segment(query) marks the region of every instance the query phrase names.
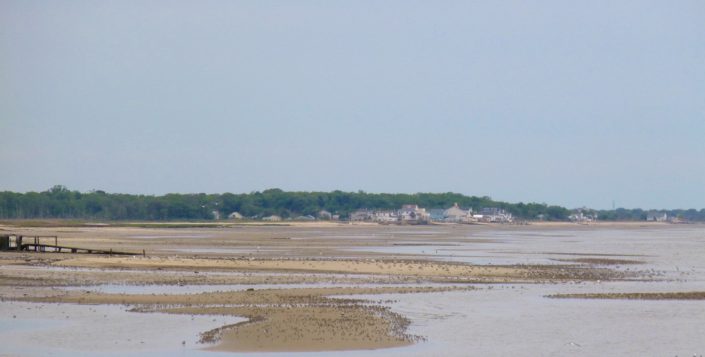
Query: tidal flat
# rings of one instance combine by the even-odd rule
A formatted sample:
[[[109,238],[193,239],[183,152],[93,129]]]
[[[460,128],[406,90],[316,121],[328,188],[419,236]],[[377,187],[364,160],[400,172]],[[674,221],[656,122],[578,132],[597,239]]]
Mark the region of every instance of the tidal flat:
[[[56,235],[61,244],[99,250],[146,252],[145,256],[116,256],[62,253],[0,252],[0,329],[5,336],[0,355],[39,356],[47,355],[134,356],[163,355],[218,356],[223,352],[239,355],[270,355],[323,356],[333,351],[344,356],[373,356],[564,355],[595,356],[655,355],[688,356],[705,354],[705,300],[700,299],[705,293],[705,225],[633,224],[434,225],[416,226],[322,223],[280,225],[230,225],[207,227],[120,226],[52,227],[0,226],[1,234]]]

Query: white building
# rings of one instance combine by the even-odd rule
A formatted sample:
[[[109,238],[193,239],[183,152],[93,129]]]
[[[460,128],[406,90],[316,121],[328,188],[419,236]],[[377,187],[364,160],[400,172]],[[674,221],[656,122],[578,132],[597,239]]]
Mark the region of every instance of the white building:
[[[394,211],[378,211],[373,214],[373,220],[380,223],[394,223],[400,220],[400,219],[396,212]]]
[[[668,217],[667,213],[663,212],[652,212],[654,211],[647,213],[647,221],[664,222],[668,221]]]
[[[578,223],[587,223],[592,222],[597,220],[597,215],[595,214],[585,214],[582,210],[578,210],[578,211],[572,214],[568,217],[570,221]]]

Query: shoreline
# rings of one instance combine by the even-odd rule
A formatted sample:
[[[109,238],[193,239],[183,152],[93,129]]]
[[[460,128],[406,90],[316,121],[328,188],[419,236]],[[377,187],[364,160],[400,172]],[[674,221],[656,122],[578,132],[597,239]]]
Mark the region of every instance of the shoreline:
[[[177,229],[259,227],[337,227],[360,226],[364,227],[391,226],[416,227],[441,226],[470,226],[500,228],[507,227],[622,227],[628,228],[641,226],[648,227],[673,226],[705,226],[705,222],[682,222],[678,223],[647,221],[604,221],[582,222],[556,221],[521,221],[510,223],[497,223],[479,222],[467,223],[433,222],[426,224],[407,224],[385,223],[358,221],[288,221],[274,222],[252,221],[228,221],[224,220],[214,221],[105,221],[58,219],[1,219],[0,224],[0,230],[8,230],[3,228],[23,229],[28,228],[132,228]]]

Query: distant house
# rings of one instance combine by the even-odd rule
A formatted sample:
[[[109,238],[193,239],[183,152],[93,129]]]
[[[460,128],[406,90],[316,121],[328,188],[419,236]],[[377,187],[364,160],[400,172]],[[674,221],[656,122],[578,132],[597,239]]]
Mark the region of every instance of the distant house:
[[[568,217],[570,221],[578,223],[587,223],[592,222],[597,220],[597,215],[593,213],[593,214],[587,213],[589,214],[585,214],[582,210],[583,209],[579,209],[576,211]]]
[[[464,210],[459,207],[457,203],[452,206],[444,211],[444,221],[449,222],[454,222],[459,223],[464,222],[468,222],[472,220],[472,210]]]
[[[299,221],[315,221],[316,219],[316,218],[310,215],[304,215],[296,217],[295,216],[294,220]]]
[[[482,208],[479,215],[475,215],[480,221],[494,223],[510,223],[513,221],[513,217],[511,213],[507,212],[503,209],[494,207],[489,207],[487,208]]]
[[[350,220],[353,221],[368,221],[372,220],[373,216],[373,212],[369,210],[365,209],[360,209],[355,211],[350,214]]]
[[[233,212],[228,215],[228,219],[235,220],[240,220],[244,218],[239,212]]]
[[[270,215],[272,216],[263,217],[262,220],[265,221],[280,221],[283,219],[279,216],[275,215]]]
[[[668,220],[668,216],[666,212],[662,212],[652,211],[648,213],[647,212],[647,216],[646,221],[663,222],[667,222]]]
[[[418,205],[403,205],[401,209],[398,211],[399,221],[406,223],[418,224],[423,223],[428,223],[430,219],[429,213],[423,208],[418,207]]]
[[[215,210],[211,211],[211,213],[214,220],[219,220],[221,219],[221,215],[219,211]]]
[[[332,213],[326,210],[322,210],[318,212],[318,215],[319,219],[326,220],[331,220],[332,218]]]

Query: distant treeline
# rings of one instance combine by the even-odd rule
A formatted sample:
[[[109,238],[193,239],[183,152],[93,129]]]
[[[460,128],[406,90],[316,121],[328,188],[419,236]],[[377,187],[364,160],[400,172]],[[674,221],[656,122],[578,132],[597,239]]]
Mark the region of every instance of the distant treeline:
[[[0,219],[72,219],[165,221],[172,220],[213,220],[215,210],[224,218],[235,211],[247,218],[258,218],[275,215],[287,218],[305,215],[317,216],[322,209],[346,219],[353,211],[364,208],[375,209],[398,209],[404,204],[416,204],[424,208],[447,208],[456,203],[465,208],[472,208],[476,211],[485,207],[495,207],[505,209],[519,219],[532,220],[541,219],[555,221],[567,220],[572,212],[564,207],[535,203],[511,203],[495,201],[488,197],[467,196],[455,193],[379,194],[362,192],[286,192],[278,189],[242,194],[168,194],[160,196],[145,195],[113,194],[98,190],[85,193],[70,190],[63,186],[55,186],[46,191],[22,193],[0,192]],[[617,209],[608,211],[584,211],[598,215],[600,220],[645,220],[647,212],[640,210]],[[705,210],[692,210],[662,211],[672,216],[694,221],[705,221]]]

